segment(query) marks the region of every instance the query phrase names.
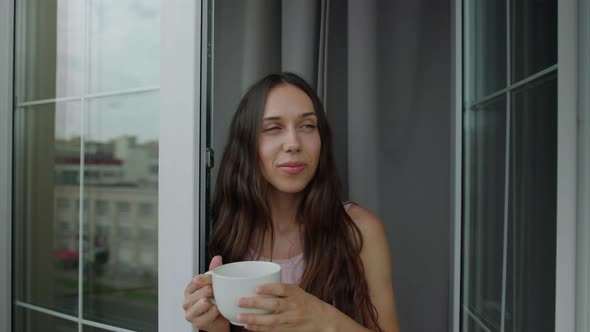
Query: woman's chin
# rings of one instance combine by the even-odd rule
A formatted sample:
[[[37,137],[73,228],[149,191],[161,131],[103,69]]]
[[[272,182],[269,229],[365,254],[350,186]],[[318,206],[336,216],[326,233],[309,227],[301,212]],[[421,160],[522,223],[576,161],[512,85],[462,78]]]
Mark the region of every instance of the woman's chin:
[[[297,194],[303,192],[306,186],[306,184],[293,183],[274,183],[276,184],[272,184],[272,185],[277,192],[287,194]]]

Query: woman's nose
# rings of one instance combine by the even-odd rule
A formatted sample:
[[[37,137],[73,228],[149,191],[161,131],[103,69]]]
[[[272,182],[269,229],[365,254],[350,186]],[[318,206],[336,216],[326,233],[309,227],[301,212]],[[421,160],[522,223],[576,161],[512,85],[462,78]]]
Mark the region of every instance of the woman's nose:
[[[295,152],[300,151],[301,147],[300,141],[298,136],[295,130],[292,130],[287,133],[285,138],[284,147],[285,151],[290,152]]]

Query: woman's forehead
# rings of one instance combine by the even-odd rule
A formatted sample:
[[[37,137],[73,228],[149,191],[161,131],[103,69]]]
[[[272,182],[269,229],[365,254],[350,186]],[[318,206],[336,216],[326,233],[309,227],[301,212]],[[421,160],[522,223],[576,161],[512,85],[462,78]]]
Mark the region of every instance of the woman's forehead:
[[[296,117],[309,116],[311,112],[315,116],[315,110],[311,99],[302,89],[290,84],[282,84],[271,89],[268,93],[264,109],[264,118],[273,117]]]
[[[301,113],[297,116],[295,117],[303,119],[304,118],[317,118],[317,116],[315,112],[304,112],[306,113]],[[270,116],[265,116],[263,117],[263,121],[274,121],[283,119],[285,117],[278,115],[279,116],[272,115]]]

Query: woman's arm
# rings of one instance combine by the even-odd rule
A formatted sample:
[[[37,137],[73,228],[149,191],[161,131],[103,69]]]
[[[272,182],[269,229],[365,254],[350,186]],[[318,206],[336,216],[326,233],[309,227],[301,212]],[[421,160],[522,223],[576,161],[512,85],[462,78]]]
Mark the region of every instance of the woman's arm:
[[[382,224],[378,217],[370,211],[358,205],[352,205],[347,211],[349,215],[360,229],[363,239],[363,248],[361,252],[361,259],[364,265],[365,275],[368,285],[370,298],[377,311],[379,325],[384,332],[399,332],[399,325],[396,310],[392,279],[390,251],[386,234]],[[338,330],[354,331],[351,324],[346,326]],[[345,320],[339,319],[338,322],[346,323]]]

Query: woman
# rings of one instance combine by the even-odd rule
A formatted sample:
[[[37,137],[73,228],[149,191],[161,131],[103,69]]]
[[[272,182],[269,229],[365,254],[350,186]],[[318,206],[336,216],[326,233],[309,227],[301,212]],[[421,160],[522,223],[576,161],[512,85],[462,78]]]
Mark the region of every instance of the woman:
[[[388,243],[381,221],[368,210],[355,204],[342,204],[340,183],[336,173],[330,129],[319,98],[304,80],[290,73],[268,75],[252,86],[241,101],[231,123],[230,134],[220,167],[212,210],[214,225],[209,247],[213,256],[210,269],[226,263],[244,260],[274,260],[283,266],[283,283],[259,287],[258,294],[279,296],[268,298],[260,297],[240,299],[240,307],[272,310],[272,315],[241,314],[239,318],[249,331],[399,331],[394,301]],[[187,320],[197,328],[208,331],[229,331],[231,326],[208,299],[213,294],[210,275],[198,275],[186,286],[184,309]]]

